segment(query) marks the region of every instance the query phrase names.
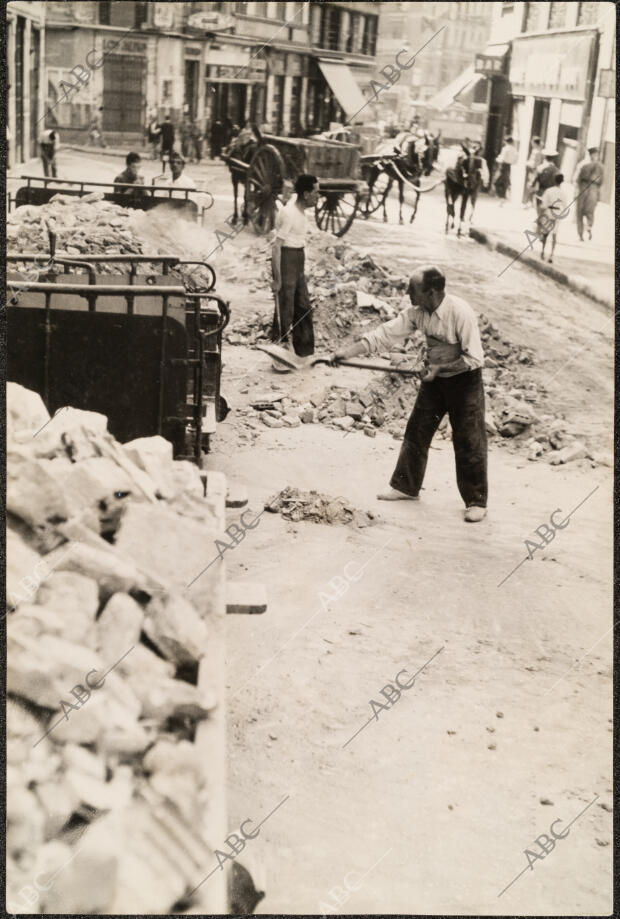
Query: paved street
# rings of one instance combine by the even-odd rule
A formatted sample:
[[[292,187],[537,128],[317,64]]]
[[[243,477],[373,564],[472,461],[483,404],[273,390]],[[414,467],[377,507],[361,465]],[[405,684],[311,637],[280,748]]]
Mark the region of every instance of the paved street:
[[[611,793],[611,469],[584,459],[563,467],[530,461],[509,442],[493,441],[490,452],[490,506],[488,519],[474,528],[463,524],[450,440],[434,442],[421,503],[386,506],[374,496],[388,481],[400,442],[384,433],[347,435],[316,423],[282,431],[262,428],[249,444],[242,414],[252,392],[268,391],[275,377],[267,356],[246,346],[226,344],[222,388],[233,409],[219,429],[207,464],[247,487],[252,510],[287,485],[343,497],[379,518],[369,529],[286,522],[280,515],[262,514],[260,524],[226,560],[228,577],[265,583],[270,604],[266,615],[228,617],[230,828],[249,817],[257,823],[288,795],[247,852],[247,864],[259,862],[267,893],[258,913],[343,913],[561,913],[591,915],[610,911]],[[408,276],[415,264],[432,262],[445,271],[449,288],[491,319],[508,340],[534,349],[535,363],[525,371],[540,387],[541,406],[568,419],[592,451],[610,454],[613,380],[611,311],[516,262],[473,241],[444,235],[441,188],[422,201],[414,226],[397,226],[396,201],[389,201],[389,222],[356,220],[345,240],[395,274]],[[246,229],[214,255],[219,293],[231,301],[233,326],[258,309],[270,316],[273,299],[240,264],[241,252],[266,253],[265,244]],[[231,187],[224,167],[189,166],[190,175],[204,180],[216,198],[205,228],[171,226],[152,241],[198,258],[216,245],[215,230],[231,212]],[[319,367],[275,381],[301,398],[324,385],[360,386],[372,377],[368,371]],[[61,174],[102,180],[121,170],[121,159],[66,150],[60,153]],[[347,744],[372,714],[369,704],[402,668],[412,675],[437,653],[411,689]],[[565,530],[498,587],[525,556],[524,541],[559,508],[567,515],[583,501]],[[569,823],[598,796],[545,861],[528,870],[524,850],[556,820]],[[340,906],[329,891],[345,886],[345,877],[356,877],[356,888]],[[349,562],[360,575],[341,587]],[[525,866],[526,873],[500,899],[498,895]],[[491,200],[481,202],[480,221],[493,213]]]

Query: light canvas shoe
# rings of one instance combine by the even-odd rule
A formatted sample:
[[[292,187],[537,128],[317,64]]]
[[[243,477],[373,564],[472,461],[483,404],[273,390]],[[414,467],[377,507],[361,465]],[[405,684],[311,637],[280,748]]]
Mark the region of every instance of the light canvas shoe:
[[[419,500],[419,496],[410,496],[391,487],[385,492],[379,493],[377,496],[377,500],[392,501],[404,500],[415,501]]]
[[[471,506],[466,509],[464,516],[464,520],[467,522],[478,522],[484,519],[487,512],[486,508],[477,506]]]

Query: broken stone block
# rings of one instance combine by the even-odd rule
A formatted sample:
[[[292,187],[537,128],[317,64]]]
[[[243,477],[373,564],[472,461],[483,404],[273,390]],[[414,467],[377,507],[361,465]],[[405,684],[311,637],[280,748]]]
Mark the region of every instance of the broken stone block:
[[[6,603],[7,610],[18,608],[21,603],[34,601],[38,591],[40,582],[47,568],[41,556],[30,547],[13,529],[9,528],[7,534],[6,587],[7,592]]]
[[[150,601],[146,608],[143,629],[145,633],[165,658],[178,665],[193,664],[199,661],[205,653],[208,637],[207,628],[191,603],[179,596],[160,597],[156,595]]]
[[[154,678],[146,682],[135,672],[126,678],[140,702],[144,719],[153,719],[161,724],[173,717],[201,720],[207,717],[209,711],[217,705],[215,695],[181,680],[166,678]]]
[[[101,601],[117,592],[128,592],[134,588],[146,588],[147,579],[127,557],[127,553],[118,545],[110,546],[102,540],[105,549],[82,542],[71,542],[60,547],[46,557],[51,567],[61,571],[73,571],[82,574],[98,583]],[[177,521],[178,516],[173,515]]]
[[[345,405],[345,409],[346,415],[350,416],[357,421],[361,420],[363,413],[363,408],[360,402],[348,401]]]
[[[374,427],[370,426],[366,426],[364,429],[364,434],[367,436],[372,437],[376,437],[376,430]]]
[[[172,774],[184,772],[193,775],[194,784],[198,787],[205,785],[205,774],[204,765],[196,745],[186,740],[176,741],[169,737],[161,737],[146,754],[143,760],[143,766],[145,771],[152,774],[157,772]]]
[[[113,661],[122,656],[126,649],[139,643],[144,617],[144,611],[135,600],[126,593],[119,592],[112,595],[105,606],[95,625],[96,633],[96,649],[104,659]]]
[[[95,618],[99,604],[99,588],[94,580],[72,571],[53,571],[41,586],[37,598],[38,604],[61,614],[63,626],[62,633],[55,628],[48,629],[52,634],[63,635],[69,634],[75,642],[91,645],[95,626]]]
[[[171,490],[171,468],[173,464],[173,451],[171,443],[159,435],[138,438],[122,445],[123,450],[129,459],[149,476],[162,496],[169,497]]]
[[[14,382],[6,381],[6,401],[7,441],[13,436],[18,435],[20,441],[25,441],[30,438],[51,419],[40,395]]]
[[[582,443],[577,441],[569,445],[554,453],[550,457],[549,462],[554,465],[563,464],[587,457],[587,447]]]
[[[261,419],[265,425],[271,428],[280,428],[284,426],[283,421],[279,418],[271,417],[266,413],[261,414]]]
[[[52,840],[69,820],[80,804],[80,797],[64,777],[56,776],[53,781],[39,784],[35,788],[36,795],[45,816],[44,835],[46,840]]]
[[[267,608],[267,600],[265,588],[262,584],[252,583],[246,581],[238,582],[228,580],[226,586],[226,614],[235,614],[239,613],[250,614],[257,614],[264,613]]]
[[[115,770],[112,780],[108,781],[80,771],[72,767],[66,769],[65,782],[80,802],[98,811],[105,811],[127,807],[131,800],[133,789],[133,778],[131,768],[124,766],[118,766]]]
[[[300,426],[301,422],[299,416],[291,414],[285,414],[282,419],[284,426],[292,427],[296,427]]]
[[[350,430],[354,425],[354,418],[347,416],[343,417],[333,419],[333,424],[339,428],[343,430]]]
[[[302,411],[300,417],[301,422],[305,424],[313,423],[314,419],[314,411],[311,409],[307,409]]]
[[[78,501],[68,493],[62,492],[57,483],[50,473],[46,462],[23,456],[16,462],[9,452],[7,459],[7,498],[6,509],[33,528],[44,525],[49,521],[66,520],[82,510]]]
[[[87,458],[78,463],[71,463],[59,472],[55,477],[63,493],[70,493],[82,508],[90,506],[98,509],[100,502],[112,498],[120,493],[132,493],[136,492],[135,484],[125,471],[109,457],[96,456]],[[135,496],[139,499],[143,496],[139,493]]]

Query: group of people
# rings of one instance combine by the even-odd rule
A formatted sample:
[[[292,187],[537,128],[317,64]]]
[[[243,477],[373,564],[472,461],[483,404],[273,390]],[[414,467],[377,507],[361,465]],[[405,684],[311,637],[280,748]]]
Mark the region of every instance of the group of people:
[[[523,205],[526,209],[535,204],[537,213],[537,229],[543,241],[542,255],[543,259],[547,236],[552,236],[550,262],[556,245],[559,220],[564,218],[566,209],[570,203],[564,186],[565,178],[557,164],[558,150],[550,146],[543,148],[540,137],[532,138],[531,150],[526,165],[526,178]],[[578,163],[572,176],[574,191],[575,210],[578,238],[583,242],[585,231],[591,241],[595,212],[604,175],[597,146],[588,147],[587,156]],[[502,204],[506,199],[511,183],[511,167],[517,162],[518,152],[512,137],[508,136],[496,161],[497,172],[493,187]]]
[[[132,197],[141,197],[147,193],[144,178],[141,173],[142,165],[142,157],[136,152],[129,152],[126,157],[126,167],[114,180],[114,194]],[[185,191],[197,191],[196,182],[185,171],[185,160],[180,152],[173,150],[169,155],[170,174],[165,174],[156,178],[154,185],[176,189],[169,196],[175,198],[186,198]]]
[[[427,364],[416,401],[406,427],[402,446],[388,489],[378,495],[379,499],[389,501],[413,501],[420,498],[431,442],[444,416],[448,414],[452,429],[458,489],[465,505],[464,520],[471,523],[480,522],[486,516],[487,494],[487,445],[482,370],[484,359],[478,322],[475,313],[466,301],[446,291],[446,276],[435,266],[419,267],[410,277],[408,292],[411,305],[395,318],[368,332],[351,345],[336,349],[331,357],[334,364],[357,355],[381,352],[400,344],[418,329],[425,334],[428,348]],[[276,361],[273,369],[291,367],[302,368],[311,364],[314,351],[313,317],[305,276],[305,240],[309,227],[305,212],[315,205],[318,195],[318,180],[314,175],[302,174],[295,181],[295,194],[277,214],[272,251],[272,270],[275,307],[271,339],[284,347],[271,349]],[[278,361],[278,352],[289,358]]]
[[[239,129],[228,117],[213,120],[210,126],[206,123],[203,130],[197,120],[184,116],[179,125],[175,126],[168,114],[161,123],[154,114],[148,121],[146,134],[148,142],[151,146],[153,159],[169,157],[178,138],[181,152],[186,161],[200,163],[203,157],[204,144],[207,144],[208,155],[213,159],[217,159]]]

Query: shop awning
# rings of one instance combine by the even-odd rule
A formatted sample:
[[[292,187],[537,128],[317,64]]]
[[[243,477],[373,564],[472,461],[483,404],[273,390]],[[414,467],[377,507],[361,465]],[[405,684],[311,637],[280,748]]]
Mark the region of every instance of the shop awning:
[[[346,115],[347,119],[351,119],[367,105],[368,101],[364,97],[350,69],[345,63],[328,60],[319,59],[318,64],[326,80]]]
[[[485,79],[484,74],[476,73],[473,65],[469,67],[454,80],[440,91],[428,101],[428,106],[441,111],[448,107],[449,105],[458,100],[458,96],[473,89],[481,80]]]

